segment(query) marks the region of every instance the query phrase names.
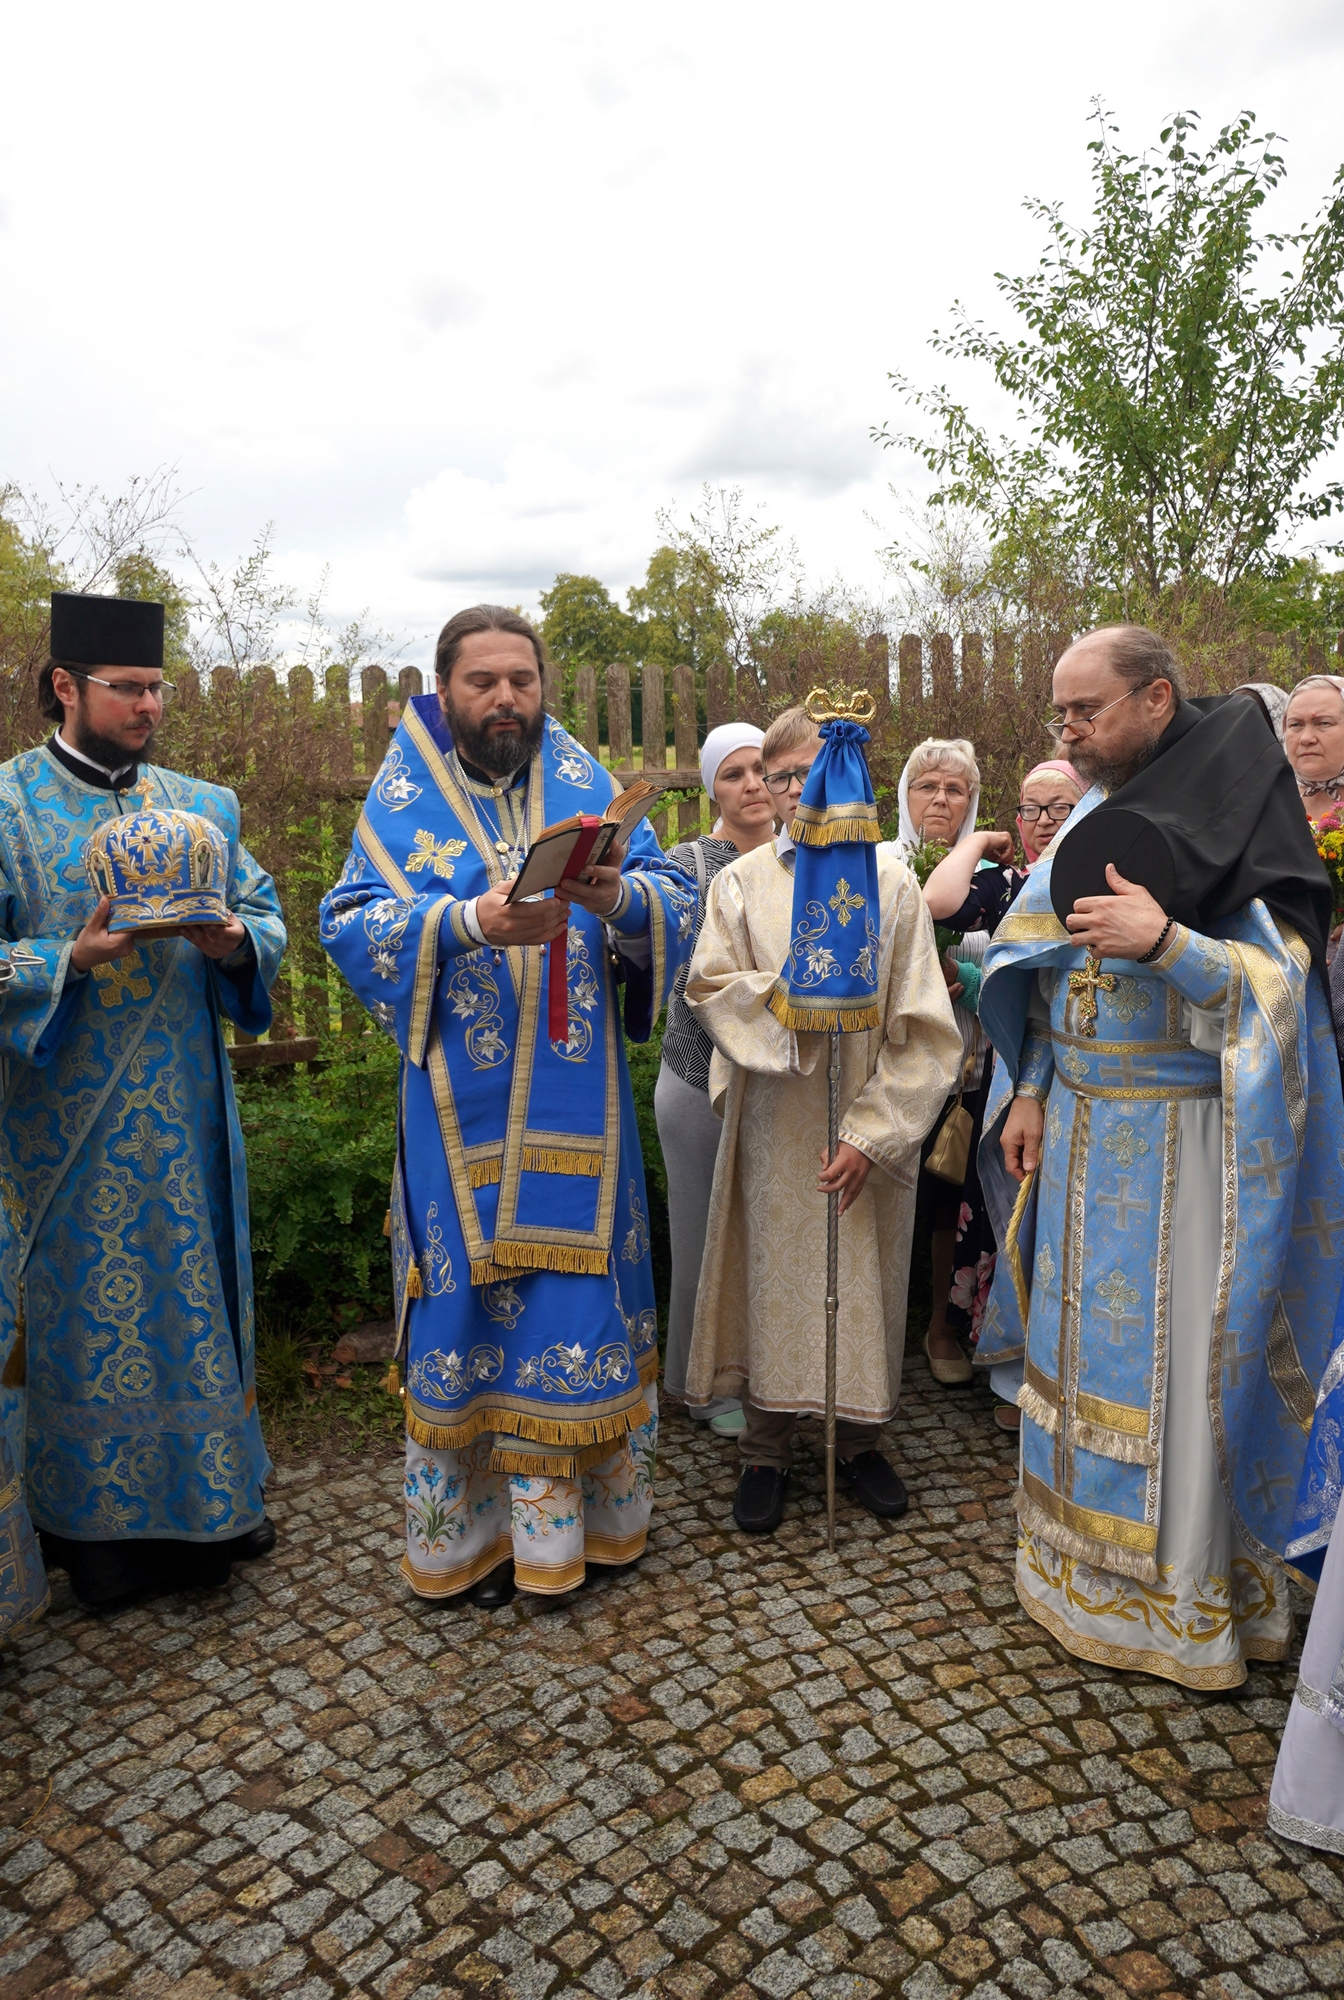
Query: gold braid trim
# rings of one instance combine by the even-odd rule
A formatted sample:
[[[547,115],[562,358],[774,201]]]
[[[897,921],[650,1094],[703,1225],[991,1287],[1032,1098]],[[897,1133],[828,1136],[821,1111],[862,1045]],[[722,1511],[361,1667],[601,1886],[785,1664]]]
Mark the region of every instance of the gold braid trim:
[[[659,1372],[659,1358],[656,1346],[638,1362],[639,1378],[642,1388],[657,1380]]]
[[[882,1016],[877,1004],[859,1008],[836,1005],[805,1009],[799,1008],[790,1001],[781,987],[777,986],[767,997],[766,1004],[777,1020],[787,1029],[794,1032],[841,1033],[857,1033],[881,1027]]]
[[[471,1261],[470,1284],[475,1287],[511,1280],[519,1271],[538,1270],[575,1274],[605,1275],[609,1267],[610,1251],[537,1243],[504,1241],[496,1239],[487,1257]]]
[[[406,1413],[407,1433],[415,1442],[435,1450],[460,1450],[485,1431],[528,1439],[539,1444],[561,1447],[601,1446],[592,1462],[610,1453],[613,1442],[649,1422],[650,1411],[643,1396],[626,1410],[577,1420],[543,1417],[498,1406],[480,1405],[459,1423],[438,1425],[424,1421],[409,1404]],[[548,1460],[550,1470],[562,1471],[560,1456]]]
[[[1096,1570],[1129,1576],[1137,1581],[1155,1586],[1161,1582],[1156,1559],[1067,1527],[1054,1519],[1021,1488],[1016,1498],[1016,1513],[1022,1527],[1062,1554],[1070,1556]]]
[[[1057,1436],[1060,1414],[1058,1408],[1050,1403],[1029,1383],[1024,1381],[1017,1391],[1017,1406],[1046,1434],[1052,1437]]]
[[[1160,1453],[1146,1438],[1116,1430],[1110,1427],[1084,1420],[1075,1420],[1071,1433],[1075,1447],[1116,1462],[1147,1466],[1158,1464]]]

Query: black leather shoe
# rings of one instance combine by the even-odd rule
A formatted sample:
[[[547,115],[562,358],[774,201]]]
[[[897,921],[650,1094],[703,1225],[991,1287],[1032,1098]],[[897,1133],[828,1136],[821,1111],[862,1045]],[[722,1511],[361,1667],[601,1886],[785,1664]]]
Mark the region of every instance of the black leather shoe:
[[[788,1474],[769,1466],[747,1465],[742,1472],[733,1502],[733,1515],[736,1523],[745,1533],[772,1534],[782,1522]]]
[[[231,1562],[246,1562],[259,1559],[271,1553],[276,1546],[277,1532],[274,1524],[269,1517],[264,1517],[263,1522],[256,1528],[238,1537],[230,1539],[225,1546]]]
[[[887,1459],[878,1450],[869,1450],[847,1461],[837,1458],[836,1470],[860,1505],[878,1518],[897,1518],[907,1511],[909,1502],[905,1486]]]
[[[513,1561],[511,1557],[480,1579],[467,1592],[468,1600],[479,1608],[490,1610],[501,1608],[510,1603],[516,1594],[516,1587]]]

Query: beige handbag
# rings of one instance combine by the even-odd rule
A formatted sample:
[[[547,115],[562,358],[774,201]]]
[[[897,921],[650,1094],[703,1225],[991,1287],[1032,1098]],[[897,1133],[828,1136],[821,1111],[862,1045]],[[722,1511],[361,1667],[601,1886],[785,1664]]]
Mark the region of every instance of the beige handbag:
[[[969,1164],[970,1146],[974,1123],[973,1117],[962,1101],[967,1082],[973,1069],[976,1053],[974,1048],[966,1058],[955,1104],[947,1114],[924,1164],[930,1174],[956,1186],[964,1184]]]

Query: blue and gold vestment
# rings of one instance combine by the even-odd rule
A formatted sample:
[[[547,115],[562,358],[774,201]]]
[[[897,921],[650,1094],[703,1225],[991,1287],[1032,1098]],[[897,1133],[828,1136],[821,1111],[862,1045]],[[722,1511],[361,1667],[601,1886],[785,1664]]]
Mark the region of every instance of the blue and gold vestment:
[[[568,929],[569,1036],[565,1043],[546,1039],[546,955],[538,948],[499,950],[480,946],[463,923],[463,905],[506,879],[499,797],[470,781],[452,748],[436,694],[411,700],[366,802],[342,878],[322,903],[322,941],[356,993],[401,1049],[400,1133],[390,1221],[398,1324],[406,1340],[406,1416],[412,1440],[440,1451],[461,1448],[486,1429],[496,1433],[495,1472],[577,1474],[604,1457],[648,1415],[642,1385],[657,1374],[657,1331],[642,1158],[625,1054],[615,966],[601,920],[573,906]],[[618,935],[646,941],[646,966],[624,959],[626,1034],[647,1040],[691,945],[695,886],[662,852],[647,820],[633,834],[624,868],[629,894],[613,926]],[[616,790],[612,777],[550,717],[517,806],[525,840],[572,813],[601,814]]]
[[[1317,1387],[1330,1352],[1344,1263],[1344,1116],[1330,1012],[1304,943],[1255,900],[1208,937],[1180,925],[1151,965],[1107,959],[1093,988],[1084,954],[1052,911],[1049,856],[1037,865],[987,951],[979,1014],[997,1054],[979,1165],[1002,1249],[976,1359],[984,1365],[1023,1360],[1021,1520],[1044,1542],[1099,1569],[1156,1584],[1173,1263],[1182,1253],[1172,1233],[1183,1101],[1222,1099],[1221,1232],[1209,1368],[1209,1409],[1220,1479],[1237,1533],[1250,1551],[1280,1561],[1293,1537],[1293,1515]],[[1041,1168],[1020,1190],[1006,1175],[998,1140],[1013,1095],[1035,1095],[1046,1107]],[[1226,1013],[1221,1038],[1190,1030],[1191,1009]],[[1101,799],[1095,789],[1077,807],[1061,840]],[[1048,1024],[1032,1007],[1038,974],[1049,1006]],[[1089,988],[1098,1006],[1092,1033],[1084,1009]]]
[[[257,1419],[253,1359],[253,1309],[245,1162],[220,1015],[255,1035],[266,1030],[285,934],[273,883],[238,841],[238,801],[230,791],[149,765],[123,794],[81,782],[41,747],[0,767],[0,960],[10,969],[0,989],[0,1049],[4,1074],[0,1191],[12,1232],[0,1295],[0,1348],[19,1339],[26,1350],[26,1388],[0,1391],[27,1399],[27,1489],[34,1522],[66,1540],[168,1539],[204,1543],[243,1534],[263,1521],[263,1485],[270,1468]],[[97,905],[82,860],[89,833],[109,818],[151,806],[189,809],[213,821],[229,842],[228,904],[249,930],[254,959],[234,978],[181,938],[142,939],[129,955],[80,977],[70,966],[72,944]]]

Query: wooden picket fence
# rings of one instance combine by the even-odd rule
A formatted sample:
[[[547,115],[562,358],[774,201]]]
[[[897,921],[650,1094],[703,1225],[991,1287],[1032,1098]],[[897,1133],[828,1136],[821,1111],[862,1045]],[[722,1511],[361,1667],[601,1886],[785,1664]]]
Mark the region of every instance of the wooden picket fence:
[[[886,635],[843,636],[827,649],[766,652],[756,668],[735,673],[722,661],[699,677],[690,666],[612,665],[600,677],[591,666],[579,667],[567,688],[554,668],[546,674],[545,704],[619,780],[656,771],[672,795],[653,827],[664,844],[709,830],[709,808],[700,791],[698,748],[708,728],[737,718],[762,726],[817,685],[867,688],[874,698],[871,763],[883,819],[894,819],[896,778],[911,747],[925,737],[967,737],[974,743],[983,774],[981,813],[1008,827],[1022,770],[1052,751],[1044,727],[1053,665],[1068,638],[1028,641],[900,637],[893,662]],[[291,939],[275,996],[275,1027],[260,1044],[237,1038],[233,1053],[239,1067],[315,1060],[341,1039],[368,1031],[367,1017],[320,948],[317,906],[340,871],[358,813],[407,699],[426,690],[425,676],[411,666],[391,680],[381,666],[365,667],[354,687],[349,669],[330,664],[320,682],[304,667],[292,667],[282,680],[270,668],[185,675],[154,752],[157,761],[231,787],[240,797],[244,841],[277,880]],[[1188,663],[1194,693],[1223,691],[1252,678],[1290,685],[1305,672],[1344,667],[1344,636],[1261,638]],[[40,740],[50,731],[36,711],[30,674],[0,676],[0,757]]]

